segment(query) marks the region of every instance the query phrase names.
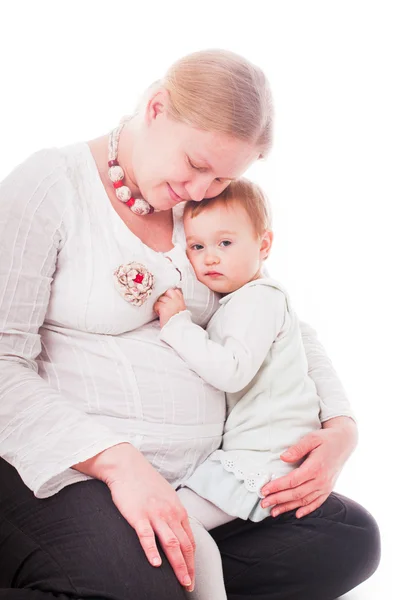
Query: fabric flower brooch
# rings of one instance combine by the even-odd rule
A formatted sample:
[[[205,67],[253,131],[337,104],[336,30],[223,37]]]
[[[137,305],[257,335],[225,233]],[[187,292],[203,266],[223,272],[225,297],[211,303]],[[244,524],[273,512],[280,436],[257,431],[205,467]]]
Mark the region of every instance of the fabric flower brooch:
[[[135,262],[131,262],[129,263],[120,265],[114,273],[114,277],[116,288],[124,299],[131,304],[137,306],[141,306],[148,298],[151,294],[154,286],[154,276],[143,264]]]

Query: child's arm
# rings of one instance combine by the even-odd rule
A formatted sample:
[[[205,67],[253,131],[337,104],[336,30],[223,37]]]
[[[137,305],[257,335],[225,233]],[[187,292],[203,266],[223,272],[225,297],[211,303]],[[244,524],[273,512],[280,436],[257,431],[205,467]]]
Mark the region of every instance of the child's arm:
[[[275,288],[261,284],[248,287],[240,291],[223,306],[220,320],[218,324],[218,334],[222,342],[216,343],[210,339],[207,331],[193,323],[189,312],[182,308],[171,317],[171,309],[169,313],[169,318],[161,331],[161,339],[176,350],[193,370],[208,383],[225,392],[236,392],[244,388],[255,376],[283,325],[286,312],[286,299],[283,293]],[[159,306],[160,318],[162,318],[162,312],[168,310],[168,300]]]

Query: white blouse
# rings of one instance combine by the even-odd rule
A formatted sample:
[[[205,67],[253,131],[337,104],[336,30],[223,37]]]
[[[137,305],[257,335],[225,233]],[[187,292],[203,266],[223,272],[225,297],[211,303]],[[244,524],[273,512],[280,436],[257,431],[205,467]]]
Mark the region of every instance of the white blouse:
[[[160,340],[160,328],[152,307],[155,299],[169,287],[181,286],[194,322],[204,327],[218,306],[218,298],[197,280],[184,252],[184,235],[181,218],[182,206],[177,207],[174,214],[174,247],[169,253],[158,253],[145,246],[126,226],[111,206],[88,146],[82,143],[65,148],[39,151],[14,170],[0,186],[0,455],[17,469],[25,483],[39,497],[50,496],[69,484],[89,478],[70,467],[117,443],[130,442],[143,452],[153,465],[175,486],[188,477],[199,463],[219,446],[225,414],[224,394],[205,382],[166,344]],[[321,398],[321,421],[351,412],[341,385],[312,330],[306,328],[303,334],[310,372]],[[113,273],[119,265],[133,261],[142,262],[155,276],[153,295],[139,308],[124,301],[114,285]]]

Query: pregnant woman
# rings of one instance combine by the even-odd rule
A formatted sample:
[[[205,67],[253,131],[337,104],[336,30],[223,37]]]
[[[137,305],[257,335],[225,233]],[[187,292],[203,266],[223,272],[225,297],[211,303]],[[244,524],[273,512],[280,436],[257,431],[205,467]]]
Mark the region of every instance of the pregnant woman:
[[[0,600],[98,599],[110,600],[181,599],[195,584],[193,538],[186,513],[175,490],[220,443],[225,415],[225,395],[203,382],[160,338],[153,303],[167,289],[180,285],[194,322],[204,327],[217,308],[218,297],[197,280],[186,256],[181,214],[184,201],[214,197],[271,148],[272,110],[269,86],[262,71],[241,57],[225,51],[201,51],[179,60],[147,91],[133,116],[122,121],[110,134],[93,141],[36,153],[13,171],[0,186],[0,503]],[[337,476],[355,445],[356,429],[343,389],[312,330],[303,325],[303,338],[311,374],[321,399],[321,430],[302,440],[285,459],[293,462],[308,456],[290,477],[271,482],[271,497],[279,516],[259,523],[236,520],[212,531],[222,555],[228,599],[240,600],[256,597],[271,600],[332,600],[371,576],[379,561],[379,534],[373,518],[356,503],[331,492]]]

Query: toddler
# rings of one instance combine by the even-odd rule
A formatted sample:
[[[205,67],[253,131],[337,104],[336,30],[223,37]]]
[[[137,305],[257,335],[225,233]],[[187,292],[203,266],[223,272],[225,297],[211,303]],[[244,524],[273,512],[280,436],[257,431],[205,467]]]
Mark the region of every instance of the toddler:
[[[220,307],[211,319],[206,330],[193,323],[180,289],[171,289],[158,299],[155,308],[160,320],[162,340],[174,349],[201,378],[216,388],[226,392],[227,415],[221,448],[213,453],[195,471],[178,493],[189,515],[196,542],[196,587],[189,597],[201,600],[221,600],[226,598],[219,552],[209,530],[236,518],[258,521],[268,517],[272,507],[263,507],[261,489],[270,479],[283,476],[298,465],[283,463],[279,455],[309,432],[320,428],[319,401],[314,384],[310,377],[298,321],[285,290],[263,272],[263,264],[269,253],[273,237],[268,205],[261,188],[244,179],[232,183],[217,198],[186,202],[184,213],[187,254],[198,279],[211,290],[221,294]]]

